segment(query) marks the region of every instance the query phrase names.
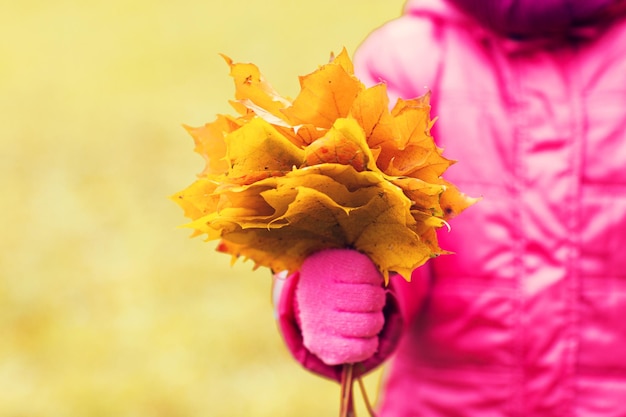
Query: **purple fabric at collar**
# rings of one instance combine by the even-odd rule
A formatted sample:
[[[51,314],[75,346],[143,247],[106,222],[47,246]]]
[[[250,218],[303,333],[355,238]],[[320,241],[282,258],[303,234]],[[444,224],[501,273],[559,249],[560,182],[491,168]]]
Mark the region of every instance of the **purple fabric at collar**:
[[[538,37],[554,35],[559,36],[569,33],[573,29],[600,23],[608,17],[602,13],[606,8],[622,0],[545,0],[541,1],[533,0],[447,0],[475,18],[485,26],[499,33],[515,38]]]

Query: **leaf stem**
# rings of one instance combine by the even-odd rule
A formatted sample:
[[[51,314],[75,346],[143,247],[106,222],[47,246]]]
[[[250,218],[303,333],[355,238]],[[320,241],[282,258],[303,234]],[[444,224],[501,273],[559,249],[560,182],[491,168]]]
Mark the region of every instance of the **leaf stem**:
[[[366,409],[370,417],[376,417],[376,415],[369,399],[362,378],[357,378],[357,380],[360,390],[362,396],[365,404]]]
[[[354,371],[354,364],[344,364],[343,367],[341,377],[341,396],[340,413],[340,417],[355,417],[353,395]]]

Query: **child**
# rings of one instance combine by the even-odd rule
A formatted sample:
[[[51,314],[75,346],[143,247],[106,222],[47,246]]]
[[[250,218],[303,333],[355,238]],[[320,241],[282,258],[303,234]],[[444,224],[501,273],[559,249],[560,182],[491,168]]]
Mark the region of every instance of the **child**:
[[[368,370],[390,359],[381,397],[379,417],[438,416],[626,416],[626,256],[620,253],[626,246],[626,10],[624,0],[499,1],[495,0],[409,0],[402,16],[374,31],[354,55],[357,75],[365,84],[386,83],[393,104],[395,97],[411,98],[432,91],[433,135],[447,157],[460,161],[448,170],[445,177],[471,196],[482,196],[482,200],[451,221],[452,231],[439,234],[441,247],[454,253],[433,260],[415,271],[409,285],[396,276],[386,288],[379,273],[366,256],[348,249],[318,252],[306,260],[299,274],[283,282],[278,303],[280,328],[291,351],[307,368],[337,380],[342,363],[361,363]]]

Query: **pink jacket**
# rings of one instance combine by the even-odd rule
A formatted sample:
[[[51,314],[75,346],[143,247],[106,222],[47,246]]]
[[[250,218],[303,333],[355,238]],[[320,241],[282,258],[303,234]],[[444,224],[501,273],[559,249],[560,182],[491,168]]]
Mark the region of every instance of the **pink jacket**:
[[[392,96],[413,97],[432,90],[433,116],[439,118],[432,133],[449,158],[459,160],[445,176],[468,194],[484,198],[451,222],[453,231],[440,233],[440,246],[456,254],[437,258],[415,272],[411,285],[393,280],[379,354],[365,365],[372,367],[387,359],[395,349],[383,387],[380,408],[380,417],[437,416],[585,416],[626,416],[626,256],[619,251],[626,247],[626,20],[585,15],[567,35],[532,38],[532,24],[515,29],[515,39],[502,37],[443,0],[417,0],[408,2],[403,16],[372,32],[354,56],[358,76],[368,84],[385,81]],[[305,366],[328,377],[336,377],[338,371],[322,364],[302,347],[293,308],[293,280],[288,280],[278,305],[280,326],[290,349]],[[493,20],[493,15],[477,15],[479,21]],[[457,0],[461,7],[470,2]]]

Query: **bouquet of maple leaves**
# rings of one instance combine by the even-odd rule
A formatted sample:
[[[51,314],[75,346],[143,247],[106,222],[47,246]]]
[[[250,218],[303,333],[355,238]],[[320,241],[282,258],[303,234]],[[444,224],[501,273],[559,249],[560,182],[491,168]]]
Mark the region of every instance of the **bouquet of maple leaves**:
[[[453,161],[445,158],[429,132],[434,122],[430,117],[429,94],[409,100],[399,99],[391,109],[384,82],[368,88],[355,77],[352,63],[345,50],[310,74],[300,78],[301,91],[294,100],[282,97],[265,81],[256,65],[236,63],[225,57],[235,83],[235,100],[231,102],[239,116],[218,115],[216,120],[201,127],[186,128],[195,141],[195,150],[206,159],[206,167],[196,181],[172,197],[192,220],[187,226],[194,229],[194,235],[206,235],[208,240],[219,240],[218,250],[232,255],[235,259],[242,257],[274,271],[297,271],[306,257],[317,251],[332,248],[352,248],[369,256],[388,282],[390,272],[396,272],[408,280],[412,271],[433,257],[447,253],[438,246],[436,230],[447,225],[446,220],[475,202],[441,177]],[[352,368],[346,368],[343,386],[342,415],[347,415],[352,390],[344,390],[351,382]]]

